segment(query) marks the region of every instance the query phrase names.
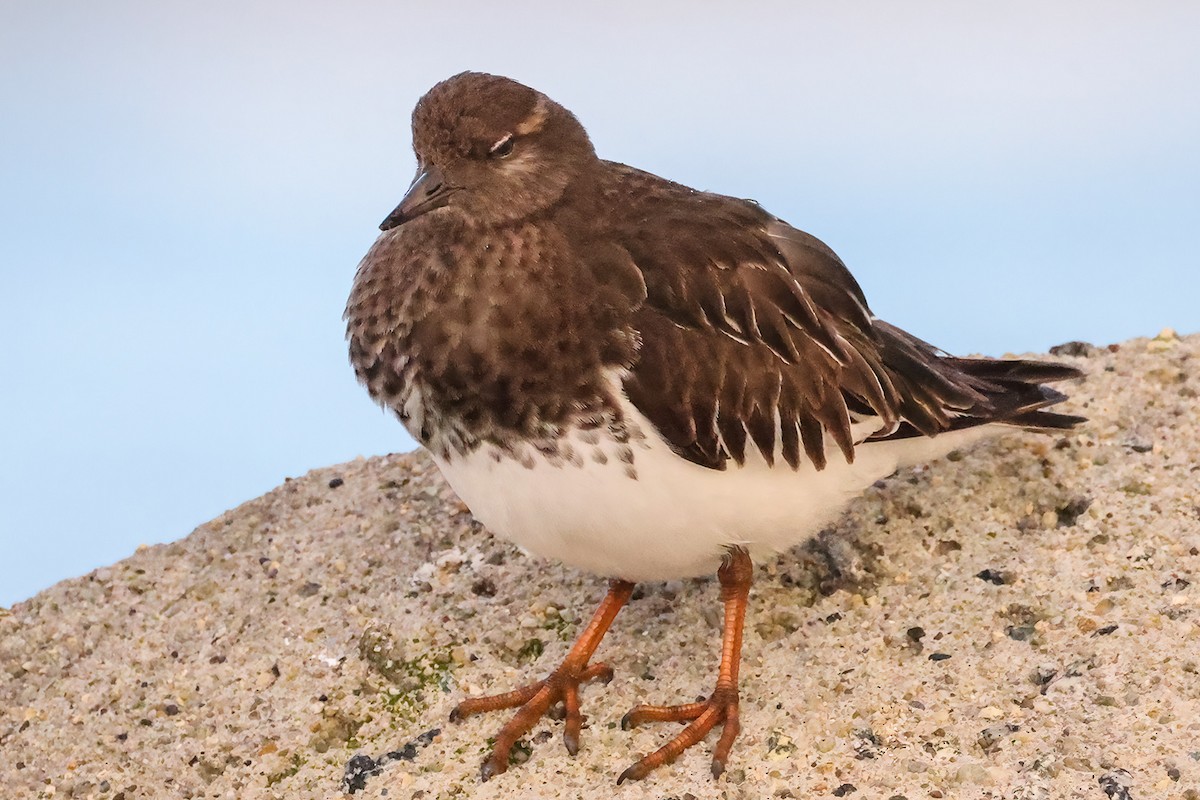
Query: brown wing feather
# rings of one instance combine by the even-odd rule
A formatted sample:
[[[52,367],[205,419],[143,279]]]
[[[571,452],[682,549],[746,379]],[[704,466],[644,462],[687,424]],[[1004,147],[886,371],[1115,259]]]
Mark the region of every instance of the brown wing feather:
[[[645,279],[646,299],[633,318],[641,337],[641,354],[624,386],[633,402],[683,455],[706,466],[721,467],[728,458],[743,462],[747,440],[770,462],[778,455],[795,468],[803,457],[824,466],[826,435],[831,438],[849,461],[854,455],[847,395],[885,421],[896,420],[897,395],[876,351],[867,309],[857,285],[827,246],[780,223],[752,203],[693,191],[624,167],[623,198],[612,198],[627,211],[619,238]]]
[[[860,287],[840,259],[824,243],[776,219],[751,202],[698,192],[620,165],[612,165],[618,178],[608,192],[609,202],[625,211],[618,237],[645,280],[645,301],[633,314],[642,341],[639,358],[624,383],[628,396],[681,455],[701,465],[723,469],[728,459],[743,463],[748,442],[771,464],[777,455],[795,469],[805,457],[820,469],[826,463],[826,435],[850,462],[855,454],[850,413],[879,418],[879,437],[921,435],[1008,418],[1015,424],[1038,427],[1029,415],[1048,403],[1039,382],[1076,375],[1072,370],[983,366],[998,362],[950,358],[926,343],[872,317]],[[1057,426],[1045,415],[1046,428]]]

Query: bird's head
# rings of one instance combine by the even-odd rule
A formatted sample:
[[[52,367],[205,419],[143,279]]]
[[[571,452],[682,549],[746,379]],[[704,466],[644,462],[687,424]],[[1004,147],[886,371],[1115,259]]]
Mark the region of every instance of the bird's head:
[[[597,160],[586,130],[570,112],[541,93],[508,78],[480,73],[464,72],[437,84],[419,101],[412,116],[413,145],[418,164],[417,176],[403,200],[379,227],[386,231],[436,209],[454,209],[481,224],[503,224],[533,215],[557,202],[572,181]]]

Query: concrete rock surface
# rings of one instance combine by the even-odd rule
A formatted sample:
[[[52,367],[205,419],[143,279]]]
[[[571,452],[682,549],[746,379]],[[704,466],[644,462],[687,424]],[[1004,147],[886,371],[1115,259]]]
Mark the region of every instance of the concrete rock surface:
[[[176,543],[143,548],[123,562],[59,584],[0,614],[0,794],[5,798],[337,798],[353,788],[355,798],[816,798],[1200,798],[1200,338],[1164,333],[1112,348],[1071,346],[1058,355],[1089,372],[1064,409],[1091,417],[1080,430],[1056,437],[1016,433],[878,483],[831,530],[759,567],[744,638],[742,730],[724,777],[708,776],[710,739],[642,782],[615,787],[620,770],[667,739],[675,725],[620,731],[621,714],[637,702],[681,702],[709,691],[719,649],[719,604],[713,579],[644,585],[599,650],[617,672],[612,684],[585,688],[582,748],[574,759],[561,746],[561,721],[543,720],[517,750],[521,764],[483,785],[477,773],[502,714],[448,724],[449,709],[464,695],[512,688],[552,669],[605,589],[602,580],[525,555],[481,530],[423,454],[388,455],[314,471],[222,515]]]

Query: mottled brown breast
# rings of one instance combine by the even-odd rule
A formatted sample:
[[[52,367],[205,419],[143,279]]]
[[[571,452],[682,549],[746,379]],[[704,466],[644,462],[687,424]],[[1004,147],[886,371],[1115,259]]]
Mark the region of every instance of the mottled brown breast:
[[[451,214],[429,214],[380,236],[359,267],[346,313],[352,365],[374,398],[394,410],[415,438],[440,455],[470,451],[486,442],[506,451],[525,439],[548,447],[565,427],[621,426],[620,416],[611,393],[611,372],[632,363],[638,345],[630,324],[633,268],[621,263],[622,253],[593,242],[584,247],[568,240],[555,220],[547,218],[494,228],[476,227]]]

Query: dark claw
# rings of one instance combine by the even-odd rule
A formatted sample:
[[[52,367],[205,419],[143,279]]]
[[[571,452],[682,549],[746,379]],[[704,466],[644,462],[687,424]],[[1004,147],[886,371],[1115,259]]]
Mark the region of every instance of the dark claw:
[[[624,715],[621,720],[620,726],[622,730],[627,731],[632,730],[635,726],[633,718],[633,712],[632,710]]]
[[[724,762],[717,759],[713,759],[711,767],[711,773],[713,778],[716,779],[725,771],[725,766]]]
[[[609,667],[604,670],[601,674],[597,676],[597,680],[598,680],[605,685],[609,684],[614,678],[614,673],[613,669]]]
[[[484,762],[481,768],[481,782],[485,782],[496,775],[505,772],[504,768],[497,768],[494,758],[490,758]]]
[[[460,707],[456,706],[451,711],[449,717],[449,721],[452,723],[460,723],[464,718],[460,711]]]
[[[617,781],[618,786],[626,780],[640,780],[652,771],[644,766],[643,762],[639,761],[622,772]]]
[[[579,740],[577,736],[571,733],[564,732],[563,738],[564,744],[568,752],[572,756],[577,755],[579,748]]]

